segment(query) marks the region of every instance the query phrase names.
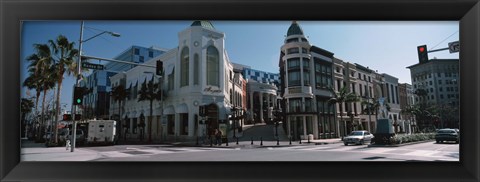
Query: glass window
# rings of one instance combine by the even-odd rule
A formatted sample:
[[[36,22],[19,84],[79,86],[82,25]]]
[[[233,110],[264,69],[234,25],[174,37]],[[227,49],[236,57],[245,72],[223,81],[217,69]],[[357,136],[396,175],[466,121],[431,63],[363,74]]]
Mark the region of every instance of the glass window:
[[[200,55],[196,54],[194,56],[194,77],[193,75],[194,79],[194,84],[197,85],[199,84],[199,76],[200,78],[199,71],[199,56]]]
[[[153,57],[153,51],[149,51],[149,57]]]
[[[134,49],[134,53],[135,55],[139,55],[139,49],[135,48]]]
[[[439,85],[442,84],[442,80],[438,80],[438,83]]]
[[[310,68],[309,63],[310,63],[310,59],[306,58],[303,58],[302,60],[303,68],[305,69],[309,69]]]
[[[291,39],[287,39],[286,43],[295,42],[299,42],[298,38],[289,38]]]
[[[302,42],[308,42],[306,38],[301,38]]]
[[[301,99],[290,99],[289,102],[289,112],[301,112]]]
[[[220,75],[219,64],[219,53],[217,49],[213,46],[209,46],[207,49],[207,85],[212,85],[220,87],[219,86],[219,79]]]
[[[170,91],[174,89],[174,74],[175,70],[173,69],[172,73],[168,75],[168,90]]]
[[[180,77],[181,81],[180,83],[180,87],[187,86],[189,81],[189,51],[188,47],[184,47],[182,50],[180,58],[181,62],[181,66],[180,67],[181,71],[181,75]]]
[[[304,80],[304,84],[305,86],[309,86],[310,84],[310,75],[308,70],[304,70],[303,72]]]
[[[289,71],[288,74],[288,85],[291,86],[300,86],[300,71]]]
[[[307,49],[305,48],[300,48],[302,49],[302,53],[308,53]]]
[[[293,59],[288,59],[287,61],[287,65],[289,69],[296,69],[300,68],[300,59],[298,58],[291,58]]]
[[[312,99],[308,98],[305,98],[305,112],[313,112],[312,103]]]
[[[144,62],[144,57],[143,56],[139,56],[139,62],[143,62],[142,63]]]
[[[287,54],[292,54],[299,53],[299,48],[295,47],[296,48],[291,48],[287,49]]]

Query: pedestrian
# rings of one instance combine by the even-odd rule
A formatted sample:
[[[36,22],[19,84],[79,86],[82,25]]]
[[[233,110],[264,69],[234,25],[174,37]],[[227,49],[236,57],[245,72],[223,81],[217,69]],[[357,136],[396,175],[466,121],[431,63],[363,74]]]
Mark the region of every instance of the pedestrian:
[[[71,143],[69,138],[67,135],[66,144],[66,150],[69,150],[71,146]]]
[[[222,131],[218,129],[216,129],[215,132],[216,143],[217,145],[221,145],[221,143]]]

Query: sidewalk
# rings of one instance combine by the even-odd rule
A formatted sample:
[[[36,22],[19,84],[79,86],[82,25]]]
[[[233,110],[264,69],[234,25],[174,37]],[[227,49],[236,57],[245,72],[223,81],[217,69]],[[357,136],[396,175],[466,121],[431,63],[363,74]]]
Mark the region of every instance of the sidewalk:
[[[35,143],[31,141],[22,140],[22,144],[20,160],[23,161],[87,161],[96,159],[102,157],[100,154],[95,151],[90,150],[82,148],[75,148],[74,153],[64,147],[50,147],[48,148],[44,146],[44,143]]]

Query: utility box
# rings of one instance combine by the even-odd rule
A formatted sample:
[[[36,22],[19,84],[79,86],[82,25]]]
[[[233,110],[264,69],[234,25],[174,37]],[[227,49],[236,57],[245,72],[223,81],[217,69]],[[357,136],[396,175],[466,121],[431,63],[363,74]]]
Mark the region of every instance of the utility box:
[[[116,140],[116,121],[112,120],[91,120],[89,121],[88,122],[88,134],[87,143],[99,143],[114,144]]]

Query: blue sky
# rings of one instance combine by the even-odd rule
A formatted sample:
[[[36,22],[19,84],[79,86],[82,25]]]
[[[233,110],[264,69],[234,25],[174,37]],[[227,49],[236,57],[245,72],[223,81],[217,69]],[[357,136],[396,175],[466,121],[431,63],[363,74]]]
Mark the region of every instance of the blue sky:
[[[429,50],[444,48],[451,42],[459,40],[459,21],[413,21],[409,22],[399,21],[297,21],[311,44],[334,53],[334,56],[348,62],[361,64],[381,73],[385,73],[399,78],[399,83],[411,83],[410,72],[406,67],[418,63],[418,58],[416,48],[420,45],[427,45]],[[83,44],[83,53],[89,55],[108,58],[113,58],[132,45],[137,45],[146,47],[155,46],[168,49],[178,46],[178,33],[191,25],[192,21],[85,21],[84,40],[105,30],[120,33],[121,37],[113,37],[106,34],[95,38]],[[278,73],[278,63],[280,49],[291,21],[211,21],[217,30],[226,33],[225,46],[230,58],[233,62],[250,66],[254,69],[270,72]],[[77,49],[80,31],[80,21],[27,21],[22,24],[21,44],[21,59],[22,64],[21,81],[25,80],[27,62],[24,58],[33,53],[33,43],[45,43],[61,34],[66,36],[70,41],[75,41]],[[72,98],[72,86],[75,80],[70,76],[65,76],[61,102],[70,105]],[[447,51],[429,53],[429,59],[436,57],[440,59],[451,58],[460,58],[458,53],[451,54]],[[22,87],[22,97],[26,96],[26,89]],[[100,63],[96,60],[91,63]]]

